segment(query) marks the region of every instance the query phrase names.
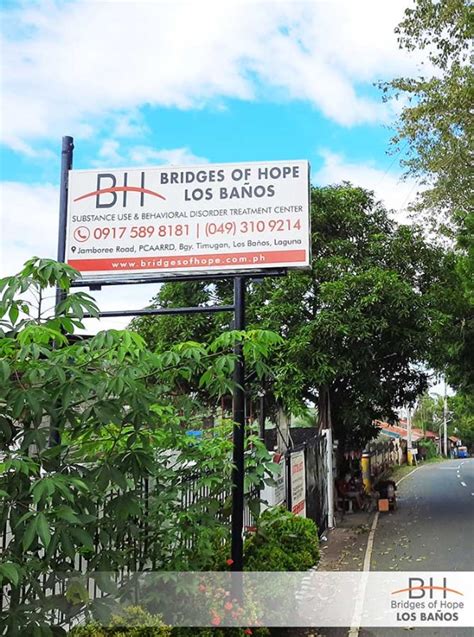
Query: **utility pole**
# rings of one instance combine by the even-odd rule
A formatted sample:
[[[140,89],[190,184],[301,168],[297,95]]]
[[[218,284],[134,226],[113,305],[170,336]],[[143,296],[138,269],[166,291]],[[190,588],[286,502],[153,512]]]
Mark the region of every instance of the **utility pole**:
[[[444,389],[443,412],[443,434],[444,440],[444,454],[447,458],[448,456],[447,431],[447,394],[446,377],[444,377]]]
[[[411,409],[412,408],[408,407],[407,412],[407,464],[411,466],[413,463],[412,440],[412,418]]]
[[[326,434],[327,452],[327,485],[328,507],[328,528],[331,529],[335,527],[334,506],[334,486],[333,463],[333,433],[331,428],[327,428],[324,432]]]

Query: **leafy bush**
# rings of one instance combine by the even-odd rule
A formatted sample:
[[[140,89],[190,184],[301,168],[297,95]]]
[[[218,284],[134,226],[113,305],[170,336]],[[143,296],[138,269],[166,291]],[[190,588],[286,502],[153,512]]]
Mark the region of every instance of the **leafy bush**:
[[[107,626],[103,626],[96,622],[74,628],[69,634],[73,637],[169,637],[172,635],[171,628],[164,625],[160,617],[155,615],[151,615],[140,607],[127,607],[121,615],[112,616],[111,622]]]
[[[269,629],[260,627],[248,629],[240,628],[198,628],[195,627],[191,628],[173,628],[171,635],[174,637],[245,637],[250,634],[253,637],[266,637],[270,635]]]
[[[92,296],[69,289],[80,274],[67,265],[33,257],[17,275],[0,280],[0,539],[0,587],[9,603],[0,610],[0,633],[15,637],[49,632],[54,609],[74,615],[88,607],[88,591],[66,590],[67,609],[62,598],[53,594],[55,585],[75,569],[77,555],[87,571],[156,570],[199,570],[212,553],[214,539],[227,535],[228,501],[222,502],[223,487],[230,491],[232,466],[232,423],[224,422],[204,431],[198,440],[186,434],[189,428],[202,428],[202,405],[187,389],[190,377],[215,400],[232,390],[231,378],[235,363],[234,345],[241,342],[247,366],[260,376],[274,344],[282,340],[274,333],[258,330],[225,332],[207,346],[194,342],[175,343],[169,351],[152,352],[138,334],[125,330],[106,330],[86,339],[77,335],[85,314],[97,317],[99,312]],[[247,474],[257,486],[272,474],[271,455],[250,436],[246,458]],[[53,301],[56,286],[61,290],[62,300],[54,307]],[[49,581],[46,592],[42,587],[43,576]],[[97,582],[103,592],[109,583]],[[41,598],[39,609],[33,602]]]
[[[208,627],[204,628],[192,627],[188,628],[180,627],[172,628],[164,625],[159,616],[149,614],[140,607],[127,607],[121,616],[113,616],[109,626],[103,626],[96,622],[75,628],[69,633],[70,637],[245,637],[250,634],[254,637],[267,637],[270,633],[267,628],[216,628]]]
[[[439,456],[437,445],[431,440],[422,440],[417,443],[423,458],[430,459]]]
[[[319,545],[317,527],[312,520],[297,516],[279,507],[268,509],[263,513],[258,522],[256,533],[247,539],[244,546],[245,558],[245,571],[306,571],[319,561]]]

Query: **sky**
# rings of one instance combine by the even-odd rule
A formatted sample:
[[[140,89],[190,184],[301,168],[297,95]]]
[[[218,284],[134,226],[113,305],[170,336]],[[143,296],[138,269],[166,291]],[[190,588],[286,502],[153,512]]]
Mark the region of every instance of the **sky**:
[[[375,83],[418,71],[420,58],[399,50],[394,30],[410,0],[340,0],[289,2],[248,0],[98,1],[1,1],[1,173],[0,276],[16,273],[30,256],[56,257],[57,244],[61,136],[70,134],[75,139],[74,168],[174,165],[267,160],[309,159],[313,185],[335,184],[345,180],[373,190],[400,222],[407,221],[406,205],[416,196],[417,183],[401,180],[400,157],[389,153],[389,141],[402,103],[385,104]],[[144,307],[157,290],[156,284],[108,288],[95,295],[102,310]],[[105,319],[88,324],[89,331],[126,325],[128,319]]]

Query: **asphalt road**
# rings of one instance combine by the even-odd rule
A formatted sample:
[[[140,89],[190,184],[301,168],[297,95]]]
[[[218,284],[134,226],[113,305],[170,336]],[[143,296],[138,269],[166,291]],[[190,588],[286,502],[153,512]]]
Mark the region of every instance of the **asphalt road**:
[[[474,571],[474,459],[460,459],[433,464],[427,464],[404,479],[400,484],[397,491],[398,509],[392,513],[380,514],[374,542],[370,569],[374,571],[441,571]],[[417,637],[465,637],[474,635],[473,629],[415,628],[410,630],[394,628],[362,629],[359,637],[404,637],[408,634]]]

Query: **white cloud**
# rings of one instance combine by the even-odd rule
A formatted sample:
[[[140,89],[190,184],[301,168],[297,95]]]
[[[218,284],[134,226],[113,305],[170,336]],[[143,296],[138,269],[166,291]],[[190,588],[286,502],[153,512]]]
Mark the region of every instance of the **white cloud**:
[[[194,155],[187,147],[172,149],[155,150],[149,147],[143,146],[136,146],[130,150],[129,155],[133,163],[145,165],[149,162],[156,162],[160,164],[171,164],[175,166],[208,163],[208,159]]]
[[[55,258],[57,253],[59,194],[58,188],[50,184],[35,184],[29,185],[16,182],[3,182],[0,189],[1,205],[1,223],[0,276],[10,275],[20,270],[25,261],[35,255],[40,257]]]
[[[129,165],[163,164],[181,165],[188,165],[208,163],[208,159],[194,154],[188,147],[184,147],[171,149],[157,149],[149,146],[141,145],[133,146],[123,149],[119,141],[115,139],[107,139],[103,141],[98,153],[98,158],[90,162],[95,167],[106,165],[109,167],[115,167]]]
[[[407,207],[415,198],[420,187],[412,179],[402,180],[400,174],[393,164],[385,171],[375,167],[372,163],[357,163],[349,161],[339,154],[324,149],[319,153],[323,160],[323,164],[321,168],[312,174],[313,183],[324,186],[341,183],[343,181],[350,181],[356,186],[360,186],[374,191],[377,198],[383,201],[387,208],[393,211],[392,216],[399,222],[406,223],[410,221]]]
[[[120,143],[116,140],[110,139],[106,139],[102,144],[99,150],[98,155],[100,159],[92,161],[93,164],[101,165],[105,161],[107,164],[116,166],[121,164],[125,161],[123,157],[119,151]]]
[[[267,2],[230,0],[226,2],[78,2],[58,3],[45,0],[4,10],[3,67],[3,125],[5,143],[21,152],[33,140],[42,140],[71,131],[75,137],[91,137],[103,123],[115,118],[115,136],[143,134],[144,125],[138,110],[145,105],[184,108],[198,108],[230,98],[249,100],[274,94],[280,99],[300,99],[309,101],[329,118],[343,125],[384,121],[391,115],[387,106],[363,94],[362,87],[380,78],[413,69],[415,61],[398,50],[393,30],[402,15],[406,0],[383,2],[376,0],[336,0],[332,2]]]
[[[113,137],[139,137],[149,132],[149,130],[145,123],[141,114],[135,109],[125,113],[118,113],[114,115],[113,120],[114,125],[113,130]]]

